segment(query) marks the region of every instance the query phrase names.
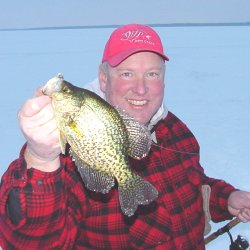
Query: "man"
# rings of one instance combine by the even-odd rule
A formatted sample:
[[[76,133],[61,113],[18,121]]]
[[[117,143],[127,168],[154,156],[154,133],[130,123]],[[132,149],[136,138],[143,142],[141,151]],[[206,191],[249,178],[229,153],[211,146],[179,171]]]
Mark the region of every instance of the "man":
[[[161,41],[157,33],[146,25],[130,24],[118,28],[111,35],[105,47],[102,62],[99,69],[99,87],[96,91],[111,104],[125,110],[140,123],[147,125],[151,132],[153,142],[149,154],[141,160],[129,159],[133,170],[156,187],[160,196],[151,204],[139,207],[134,216],[128,217],[121,213],[118,196],[117,188],[113,188],[108,194],[100,194],[87,190],[80,178],[73,162],[69,156],[61,155],[58,139],[58,134],[49,96],[44,96],[39,89],[34,96],[25,102],[19,113],[19,123],[27,142],[21,150],[20,157],[12,163],[2,178],[0,193],[0,245],[5,249],[172,249],[204,249],[205,214],[203,208],[202,187],[210,187],[209,213],[213,221],[218,222],[237,216],[244,222],[250,221],[250,192],[240,191],[223,181],[207,177],[199,163],[199,146],[195,138],[185,124],[163,106],[164,88],[165,62],[169,60],[164,53]]]

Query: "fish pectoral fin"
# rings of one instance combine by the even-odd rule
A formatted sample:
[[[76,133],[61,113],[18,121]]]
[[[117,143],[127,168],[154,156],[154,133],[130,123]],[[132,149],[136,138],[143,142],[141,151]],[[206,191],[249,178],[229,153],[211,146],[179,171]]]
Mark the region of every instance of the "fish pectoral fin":
[[[78,170],[85,185],[89,190],[97,192],[100,192],[104,194],[109,192],[111,188],[115,185],[114,177],[107,174],[101,171],[95,169],[95,166],[91,166],[87,164],[87,163],[83,161],[72,151],[71,150],[71,154],[74,160]]]
[[[66,138],[62,131],[59,131],[59,142],[62,154],[65,154],[66,150],[67,139]]]
[[[150,133],[147,127],[141,124],[131,117],[124,111],[123,111],[118,108],[116,108],[118,112],[122,118],[127,129],[129,138],[129,143],[128,154],[132,157],[136,159],[141,159],[147,155],[150,149],[151,145],[151,138]]]
[[[78,136],[83,137],[83,134],[82,129],[77,126],[79,125],[77,125],[72,117],[69,117],[67,121],[67,123],[70,129],[74,131],[77,135]]]
[[[122,184],[122,186],[119,182],[118,189],[119,197],[121,208],[123,213],[129,217],[135,214],[138,205],[146,205],[150,203],[158,197],[158,192],[156,188],[150,183],[139,176],[137,175],[133,175],[133,178]]]

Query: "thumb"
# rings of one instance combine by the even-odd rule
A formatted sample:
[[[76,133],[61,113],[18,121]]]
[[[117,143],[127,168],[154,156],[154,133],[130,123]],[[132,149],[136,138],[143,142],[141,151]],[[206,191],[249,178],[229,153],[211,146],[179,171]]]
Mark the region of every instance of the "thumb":
[[[42,92],[43,87],[38,87],[35,91],[33,95],[33,97],[37,97],[43,95],[43,90]]]

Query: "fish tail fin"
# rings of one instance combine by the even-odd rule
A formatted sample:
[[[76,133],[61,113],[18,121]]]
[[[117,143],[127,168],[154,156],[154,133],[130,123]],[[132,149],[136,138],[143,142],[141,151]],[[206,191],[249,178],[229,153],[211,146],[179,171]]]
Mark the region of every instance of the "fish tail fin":
[[[133,175],[133,178],[126,182],[122,184],[119,183],[118,189],[119,195],[119,199],[121,207],[122,212],[129,217],[133,215],[136,211],[138,205],[146,205],[150,203],[158,197],[158,192],[156,188],[150,183],[139,176],[137,175]]]

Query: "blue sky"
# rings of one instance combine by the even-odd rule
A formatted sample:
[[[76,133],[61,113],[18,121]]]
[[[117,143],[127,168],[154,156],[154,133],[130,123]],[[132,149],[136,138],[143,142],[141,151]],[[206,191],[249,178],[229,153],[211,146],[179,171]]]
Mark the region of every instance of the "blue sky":
[[[0,0],[0,29],[17,28],[29,28],[59,26],[92,25],[102,25],[121,24],[135,22],[151,24],[158,23],[203,23],[226,22],[250,22],[250,0],[206,0],[158,0],[154,1],[150,0],[128,0],[124,1],[110,0],[31,0],[22,1],[18,0],[7,0],[9,1]]]

